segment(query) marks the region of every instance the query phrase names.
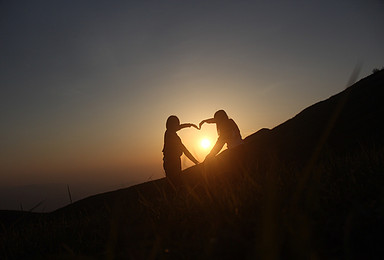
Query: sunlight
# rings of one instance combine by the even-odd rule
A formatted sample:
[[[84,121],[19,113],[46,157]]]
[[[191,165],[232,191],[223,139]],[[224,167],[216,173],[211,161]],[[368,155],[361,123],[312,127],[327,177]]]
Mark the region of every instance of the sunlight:
[[[193,128],[186,128],[178,132],[178,134],[182,141],[185,146],[190,152],[199,162],[203,162],[205,158],[210,151],[214,145],[217,138],[217,130],[215,124],[205,124],[203,130],[197,130]],[[182,168],[185,169],[194,165],[195,164],[184,155],[182,157]],[[200,120],[196,119],[194,120],[198,122]]]
[[[200,144],[202,148],[207,149],[211,147],[211,141],[209,139],[205,138],[201,140]]]

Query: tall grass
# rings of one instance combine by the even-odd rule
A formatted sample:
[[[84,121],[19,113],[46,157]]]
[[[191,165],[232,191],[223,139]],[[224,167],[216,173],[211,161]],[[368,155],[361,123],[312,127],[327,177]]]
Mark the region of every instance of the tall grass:
[[[164,180],[154,181],[108,200],[102,206],[63,214],[43,214],[36,218],[23,221],[15,225],[2,227],[0,241],[2,259],[22,258],[28,256],[38,258],[51,257],[72,258],[85,256],[96,259],[235,259],[247,259],[312,258],[316,259],[333,258],[376,257],[382,253],[379,241],[382,236],[384,209],[384,196],[382,189],[384,182],[384,150],[362,150],[343,156],[324,153],[307,174],[303,183],[304,168],[290,166],[272,157],[266,166],[255,163],[237,165],[233,167],[220,168],[220,161],[200,166],[200,171],[186,173],[183,185],[175,190]]]

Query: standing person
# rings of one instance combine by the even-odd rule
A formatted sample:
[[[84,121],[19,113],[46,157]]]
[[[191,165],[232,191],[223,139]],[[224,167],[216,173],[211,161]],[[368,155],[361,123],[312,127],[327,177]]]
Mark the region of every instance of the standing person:
[[[215,123],[217,128],[217,132],[219,137],[216,143],[210,152],[205,158],[208,159],[214,157],[222,148],[225,143],[227,143],[228,150],[243,143],[239,128],[232,118],[231,120],[224,110],[219,110],[214,114],[214,118],[207,119],[200,122],[199,127],[201,130],[201,126],[205,123]]]
[[[199,163],[187,149],[184,145],[179,137],[176,132],[183,128],[194,126],[197,130],[198,128],[196,125],[187,123],[188,124],[180,124],[179,118],[173,115],[167,119],[166,124],[166,129],[164,137],[163,158],[163,166],[167,178],[171,183],[173,185],[177,186],[180,184],[181,166],[181,160],[180,158],[183,153],[193,162],[197,165]]]

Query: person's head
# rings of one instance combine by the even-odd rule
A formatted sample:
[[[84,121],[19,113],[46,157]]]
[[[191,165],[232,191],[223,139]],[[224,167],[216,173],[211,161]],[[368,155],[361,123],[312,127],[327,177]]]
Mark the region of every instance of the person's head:
[[[173,115],[172,115],[170,116],[169,116],[166,122],[166,129],[171,131],[175,131],[179,130],[180,122],[180,121],[177,116]]]
[[[219,111],[215,112],[214,117],[215,121],[219,123],[229,119],[228,116],[224,110],[217,110]]]

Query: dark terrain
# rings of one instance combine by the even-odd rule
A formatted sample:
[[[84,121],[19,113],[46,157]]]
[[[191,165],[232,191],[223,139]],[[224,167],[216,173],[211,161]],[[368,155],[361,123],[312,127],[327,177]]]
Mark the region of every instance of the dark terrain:
[[[361,80],[335,96],[308,107],[296,116],[271,130],[263,129],[246,138],[244,144],[232,150],[223,152],[213,160],[188,169],[183,172],[184,185],[175,191],[164,179],[156,180],[124,189],[92,196],[50,213],[32,213],[17,211],[0,211],[0,259],[7,259],[274,259],[283,258],[306,259],[380,259],[384,258],[384,151],[384,70]]]

